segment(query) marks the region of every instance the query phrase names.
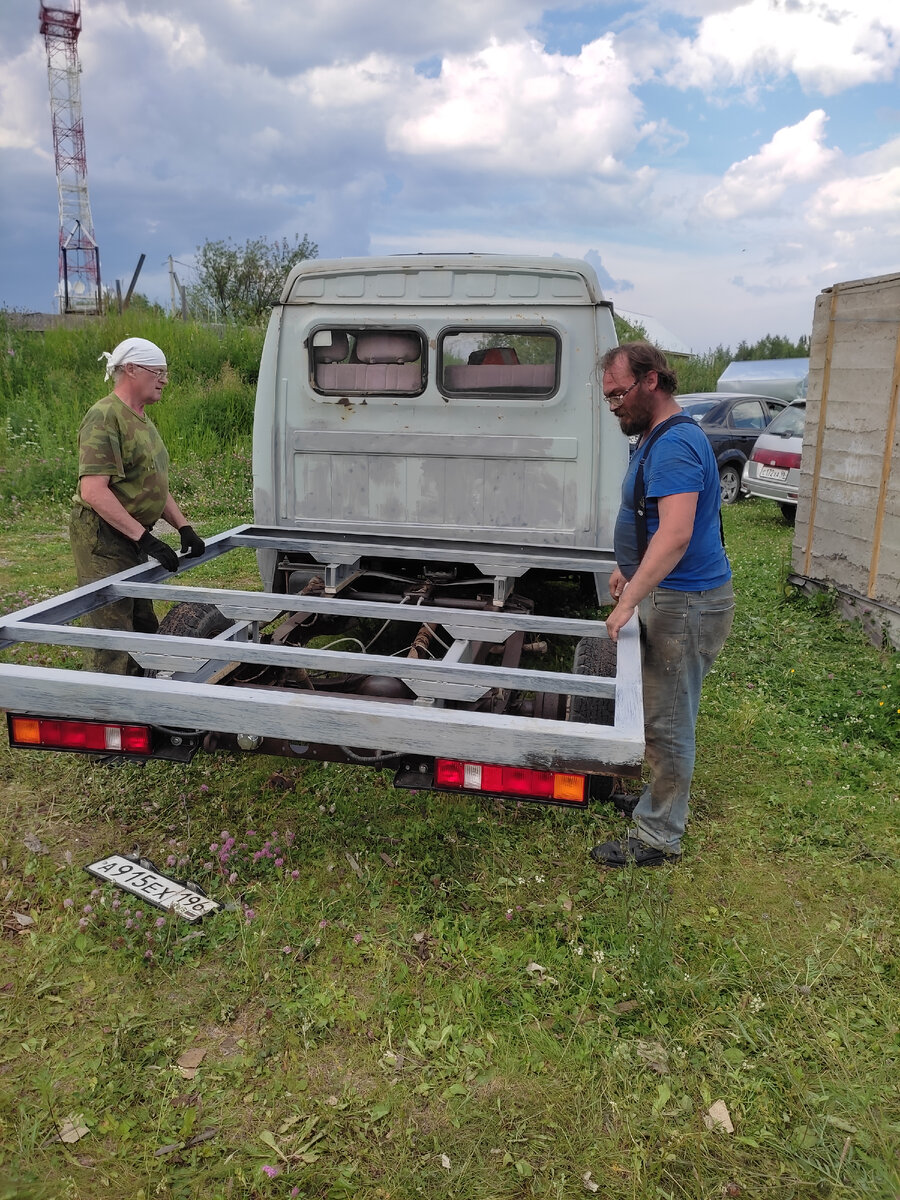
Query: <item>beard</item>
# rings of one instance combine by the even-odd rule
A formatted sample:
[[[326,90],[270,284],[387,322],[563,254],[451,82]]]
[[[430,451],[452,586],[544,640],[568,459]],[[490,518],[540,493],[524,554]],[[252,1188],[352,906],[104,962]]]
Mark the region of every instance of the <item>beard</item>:
[[[652,405],[639,388],[636,393],[626,405],[615,414],[620,424],[621,431],[627,436],[646,433],[652,427],[653,417]],[[627,407],[627,411],[622,410]]]

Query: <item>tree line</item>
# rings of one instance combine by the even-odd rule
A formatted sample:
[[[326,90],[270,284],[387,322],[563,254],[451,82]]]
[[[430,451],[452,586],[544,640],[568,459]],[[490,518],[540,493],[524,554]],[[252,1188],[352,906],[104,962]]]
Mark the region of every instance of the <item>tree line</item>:
[[[195,279],[184,288],[188,316],[197,321],[242,325],[257,325],[265,322],[272,307],[278,300],[288,272],[299,262],[318,257],[318,247],[306,233],[288,239],[249,238],[242,246],[229,239],[208,240],[198,247],[194,267]],[[722,345],[677,364],[681,390],[714,390],[716,380],[730,362],[801,357],[809,356],[809,336],[795,340],[779,335],[768,334],[753,343],[742,340],[734,350]],[[615,313],[614,318],[619,342],[646,338],[646,330],[639,325],[631,325]],[[165,311],[137,293],[132,299],[132,308]]]
[[[768,334],[753,343],[742,340],[733,352],[729,347],[720,345],[704,353],[693,355],[686,359],[674,359],[673,364],[676,370],[680,392],[715,391],[718,378],[732,361],[765,360],[791,358],[807,358],[809,354],[810,338],[804,335],[795,340],[779,335]],[[648,335],[642,326],[630,324],[615,313],[614,318],[619,343],[643,339]]]

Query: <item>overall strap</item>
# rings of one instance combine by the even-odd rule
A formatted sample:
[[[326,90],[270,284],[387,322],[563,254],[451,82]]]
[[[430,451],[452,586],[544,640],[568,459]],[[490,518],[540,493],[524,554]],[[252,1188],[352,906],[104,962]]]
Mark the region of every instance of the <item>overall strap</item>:
[[[641,561],[647,549],[648,539],[646,510],[647,502],[644,486],[644,473],[643,469],[645,457],[653,444],[662,434],[675,425],[687,423],[696,424],[693,418],[683,413],[672,416],[653,428],[640,448],[638,465],[634,485],[634,508],[638,556]]]

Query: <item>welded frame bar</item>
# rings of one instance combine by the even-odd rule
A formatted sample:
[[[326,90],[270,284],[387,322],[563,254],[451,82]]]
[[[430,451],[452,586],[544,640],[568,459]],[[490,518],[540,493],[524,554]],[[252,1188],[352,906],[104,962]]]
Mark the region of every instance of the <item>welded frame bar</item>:
[[[288,530],[277,527],[246,525],[228,531],[235,546],[309,553],[323,562],[344,561],[368,557],[417,559],[466,562],[476,566],[487,575],[518,576],[531,569],[540,569],[585,572],[610,572],[615,565],[612,550],[604,551],[593,548],[515,544],[450,538],[405,537],[397,534],[359,534],[354,532],[310,530],[299,526]]]
[[[633,774],[639,767],[644,749],[642,723],[632,719],[609,726],[415,705],[399,706],[370,698],[360,699],[324,693],[287,692],[276,689],[231,688],[181,681],[153,679],[11,665],[0,667],[0,683],[15,694],[17,711],[118,723],[124,716],[147,724],[283,739],[295,744],[320,743],[505,764],[539,769],[597,773],[599,767],[613,765]]]
[[[536,691],[592,697],[611,698],[615,693],[615,678],[466,663],[459,660],[461,642],[454,643],[456,653],[444,659],[432,660],[293,646],[280,646],[221,638],[208,639],[44,624],[9,623],[3,628],[14,635],[17,642],[127,651],[137,660],[152,669],[186,673],[192,663],[203,666],[207,661],[248,664],[325,672],[384,676],[440,683],[452,675],[452,682],[484,688],[502,687],[520,691]]]
[[[146,666],[192,678],[143,679],[0,663],[0,706],[47,716],[108,720],[130,720],[228,733],[456,756],[492,762],[594,772],[601,766],[619,766],[632,773],[643,755],[643,718],[638,621],[636,615],[620,633],[616,678],[467,663],[454,654],[449,661],[415,659],[303,647],[266,645],[247,639],[247,622],[266,623],[286,611],[441,624],[456,641],[503,641],[515,633],[552,633],[573,637],[607,637],[604,622],[514,613],[174,585],[171,574],[152,561],[0,618],[0,648],[21,642],[126,650]],[[238,689],[198,681],[211,662],[226,667],[230,662],[392,676],[424,685],[426,695],[442,682],[450,688],[498,688],[615,699],[615,725],[596,725],[380,701],[249,686]],[[241,526],[208,539],[203,557],[181,560],[180,568],[194,568],[238,547],[307,553],[328,563],[355,555],[471,562],[514,576],[534,567],[570,571],[607,570],[609,561],[600,553],[559,548],[531,548],[427,539],[367,538]],[[80,627],[69,623],[122,596],[213,604],[236,624],[213,640]]]

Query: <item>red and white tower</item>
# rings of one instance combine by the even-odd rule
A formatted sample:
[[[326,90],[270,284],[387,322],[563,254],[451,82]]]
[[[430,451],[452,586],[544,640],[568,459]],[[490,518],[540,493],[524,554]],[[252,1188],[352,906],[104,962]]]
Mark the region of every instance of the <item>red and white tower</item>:
[[[70,0],[71,7],[40,6],[40,29],[46,47],[59,206],[59,312],[98,313],[101,309],[99,249],[95,239],[88,192],[84,133],[80,89],[80,68],[77,46],[81,25],[81,0]]]

